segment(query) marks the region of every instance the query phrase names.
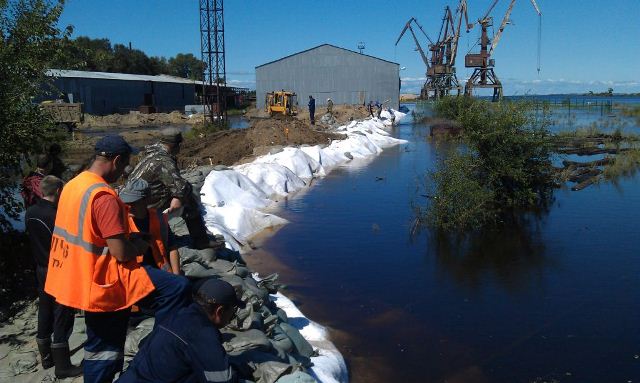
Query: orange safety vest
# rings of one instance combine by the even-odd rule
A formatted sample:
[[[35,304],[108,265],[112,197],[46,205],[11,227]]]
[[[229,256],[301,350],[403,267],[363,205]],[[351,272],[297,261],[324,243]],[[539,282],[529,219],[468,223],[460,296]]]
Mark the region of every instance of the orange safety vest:
[[[89,171],[84,171],[66,184],[60,197],[53,234],[45,290],[49,294],[55,297],[56,301],[63,305],[92,312],[111,312],[127,308],[146,296],[155,289],[146,271],[135,261],[120,263],[109,252],[106,241],[97,234],[92,215],[92,204],[97,195],[107,193],[116,197],[122,210],[123,217],[127,217],[127,209],[103,178]],[[128,231],[128,220],[124,219]]]
[[[168,259],[168,223],[167,216],[163,214],[157,209],[153,208],[148,208],[149,226],[149,231],[153,241],[151,245],[152,254],[156,264],[161,269],[167,271],[169,270],[170,266]],[[129,226],[132,232],[140,232],[135,223],[133,216],[129,215]],[[143,255],[138,257],[138,262],[141,263],[143,259]]]

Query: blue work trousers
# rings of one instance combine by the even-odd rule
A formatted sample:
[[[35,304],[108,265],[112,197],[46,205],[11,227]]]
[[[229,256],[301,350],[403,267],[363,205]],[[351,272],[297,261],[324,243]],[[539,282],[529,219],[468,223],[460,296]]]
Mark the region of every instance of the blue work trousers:
[[[130,309],[113,312],[85,312],[85,320],[87,331],[87,341],[85,345],[85,357],[83,365],[84,383],[111,383],[117,373],[122,371],[124,359],[124,348],[129,317]],[[155,312],[155,326],[162,322],[173,312],[190,303],[190,285],[187,279],[181,276],[177,276],[150,266],[143,266],[147,272],[156,290],[135,304],[140,307]]]

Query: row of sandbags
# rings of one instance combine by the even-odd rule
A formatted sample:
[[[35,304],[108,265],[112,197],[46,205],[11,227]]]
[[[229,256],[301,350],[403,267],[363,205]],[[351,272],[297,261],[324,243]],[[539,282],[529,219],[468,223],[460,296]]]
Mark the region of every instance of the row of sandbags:
[[[344,134],[344,139],[333,141],[328,145],[275,148],[268,154],[257,158],[250,163],[229,167],[220,166],[203,168],[200,173],[206,176],[198,194],[205,209],[205,220],[210,231],[224,236],[228,247],[233,250],[243,251],[252,236],[267,228],[286,224],[287,221],[275,215],[270,211],[276,201],[306,188],[314,177],[323,177],[333,169],[353,161],[364,160],[378,155],[385,148],[407,142],[393,137],[386,130],[385,120],[375,118],[362,121],[353,121],[347,125],[339,127],[333,131]],[[393,110],[397,122],[405,115]]]

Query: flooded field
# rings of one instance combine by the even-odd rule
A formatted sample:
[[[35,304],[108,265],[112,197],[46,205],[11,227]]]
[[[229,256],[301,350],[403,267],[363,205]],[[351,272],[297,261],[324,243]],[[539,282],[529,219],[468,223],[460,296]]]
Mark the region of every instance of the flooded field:
[[[407,123],[399,126],[394,134],[411,142],[385,151],[365,167],[338,169],[318,181],[308,193],[282,203],[279,215],[292,221],[264,244],[264,250],[279,259],[274,268],[298,277],[290,279],[289,294],[295,296],[303,313],[331,328],[334,340],[349,363],[352,382],[640,382],[640,272],[638,215],[640,211],[640,175],[590,187],[577,193],[564,188],[556,191],[553,205],[547,214],[523,217],[521,224],[498,233],[484,233],[463,241],[441,238],[427,231],[410,237],[414,204],[424,204],[423,188],[425,172],[432,168],[444,149],[427,140],[428,125]],[[599,108],[586,109],[565,120],[576,125],[587,125],[614,117],[600,114]],[[559,107],[553,109],[554,130],[567,128],[562,117],[575,113]],[[637,121],[630,118],[626,130],[638,132]]]

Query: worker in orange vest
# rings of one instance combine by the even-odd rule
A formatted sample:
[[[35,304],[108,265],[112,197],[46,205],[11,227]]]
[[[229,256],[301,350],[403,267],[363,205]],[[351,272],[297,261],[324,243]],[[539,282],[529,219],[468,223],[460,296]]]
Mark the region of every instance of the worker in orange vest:
[[[129,223],[133,232],[149,233],[152,241],[150,247],[145,253],[140,263],[161,269],[179,275],[181,274],[178,249],[173,245],[173,237],[169,230],[167,216],[156,209],[148,207],[150,188],[148,183],[143,179],[137,179],[127,183],[119,192],[119,198],[129,207]]]
[[[127,208],[109,185],[119,179],[128,163],[133,150],[121,136],[110,135],[102,138],[95,144],[95,156],[89,167],[67,183],[61,194],[53,234],[45,291],[63,305],[84,310],[87,335],[83,368],[85,383],[111,382],[116,374],[122,370],[127,326],[132,304],[155,311],[157,326],[171,313],[189,303],[190,287],[186,279],[137,262],[137,257],[145,253],[151,241],[142,234],[132,233],[128,223]]]

